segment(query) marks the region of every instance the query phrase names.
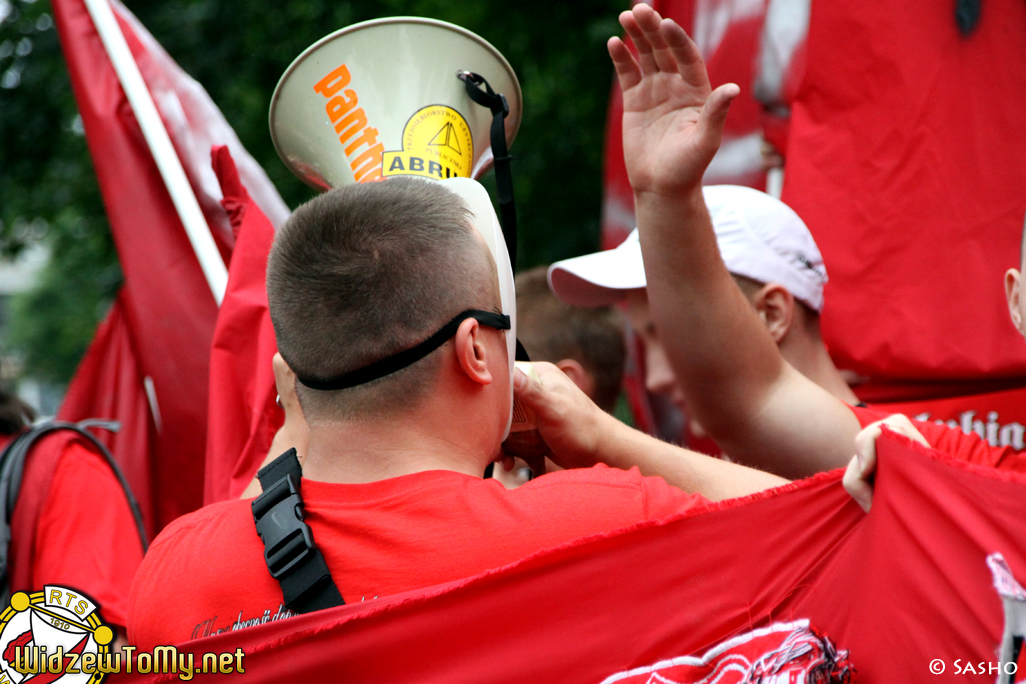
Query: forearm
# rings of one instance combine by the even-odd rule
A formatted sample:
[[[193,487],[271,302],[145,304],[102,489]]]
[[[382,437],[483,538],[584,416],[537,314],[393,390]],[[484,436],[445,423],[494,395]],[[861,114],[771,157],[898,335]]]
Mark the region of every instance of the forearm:
[[[636,210],[648,284],[649,301],[659,334],[678,379],[699,422],[717,439],[736,434],[750,416],[758,412],[783,376],[785,364],[772,338],[724,266],[700,187],[671,194],[637,193]]]
[[[701,192],[697,189],[672,195],[638,194],[636,199],[640,235],[647,274],[650,306],[667,354],[693,415],[729,455],[741,461],[787,477],[800,477],[845,465],[852,454],[852,441],[859,428],[857,419],[844,404],[786,364],[772,338],[724,266]]]
[[[789,481],[775,475],[693,452],[661,441],[611,419],[617,423],[604,431],[604,438],[597,442],[596,461],[621,469],[638,468],[644,476],[660,476],[669,484],[686,492],[700,494],[713,501],[717,501],[744,496],[784,484]]]
[[[730,102],[741,90],[731,83],[712,90],[698,47],[675,22],[663,18],[645,3],[638,3],[619,19],[635,45],[636,57],[618,37],[610,39],[608,47],[623,93],[624,160],[635,195],[635,208],[645,266],[649,301],[659,336],[694,415],[731,456],[783,474],[799,476],[847,463],[859,423],[847,407],[785,363],[768,331],[743,296],[723,264],[701,188],[702,176],[720,145]]]

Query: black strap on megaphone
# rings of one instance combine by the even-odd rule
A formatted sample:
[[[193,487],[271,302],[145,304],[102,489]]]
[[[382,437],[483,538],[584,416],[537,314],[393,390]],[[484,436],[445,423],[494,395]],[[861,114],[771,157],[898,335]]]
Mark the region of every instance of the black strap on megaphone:
[[[465,83],[467,95],[476,103],[489,108],[493,115],[490,131],[490,143],[493,156],[503,233],[511,265],[515,270],[517,251],[517,221],[510,160],[505,131],[505,119],[510,112],[508,101],[502,93],[496,93],[483,76],[467,71],[457,71],[457,77]],[[518,338],[516,342],[515,358],[519,361],[530,361],[529,356]]]
[[[493,116],[490,132],[490,141],[494,162],[498,195],[504,236],[511,264],[515,269],[517,248],[517,223],[510,162],[505,130],[505,120],[510,111],[508,102],[502,93],[496,93],[482,76],[468,71],[460,71],[456,74],[465,84],[467,94],[475,103],[489,108]]]

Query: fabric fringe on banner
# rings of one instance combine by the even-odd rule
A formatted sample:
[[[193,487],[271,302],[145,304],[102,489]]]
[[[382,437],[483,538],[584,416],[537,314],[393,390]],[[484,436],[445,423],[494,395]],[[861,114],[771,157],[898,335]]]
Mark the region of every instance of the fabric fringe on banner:
[[[715,673],[722,682],[845,682],[880,684],[931,680],[940,667],[950,675],[996,661],[1005,648],[1012,649],[1022,632],[1006,604],[1026,575],[1026,518],[1022,514],[1026,476],[963,463],[887,432],[878,442],[879,461],[873,509],[867,516],[842,488],[840,471],[823,474],[748,498],[723,502],[662,522],[582,540],[466,580],[267,623],[181,644],[179,655],[243,650],[246,681],[326,681],[341,676],[355,684],[400,680],[412,684],[459,682],[490,684],[535,681],[600,681],[697,682]],[[170,681],[178,675],[135,675],[123,681]],[[995,588],[996,553],[1003,559],[999,589]],[[197,674],[196,681],[222,681],[224,676]]]

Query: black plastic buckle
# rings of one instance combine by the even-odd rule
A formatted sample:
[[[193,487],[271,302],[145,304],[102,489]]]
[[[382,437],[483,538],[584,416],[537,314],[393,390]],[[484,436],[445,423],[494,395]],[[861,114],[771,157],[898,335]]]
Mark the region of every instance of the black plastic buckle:
[[[291,475],[286,475],[253,501],[252,508],[255,517],[257,533],[264,542],[265,560],[272,577],[276,580],[315,551],[311,528],[304,522],[302,497]]]

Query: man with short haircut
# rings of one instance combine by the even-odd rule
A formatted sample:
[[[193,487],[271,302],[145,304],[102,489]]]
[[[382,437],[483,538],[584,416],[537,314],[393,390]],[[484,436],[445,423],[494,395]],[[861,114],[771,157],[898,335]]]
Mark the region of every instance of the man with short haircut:
[[[599,409],[554,366],[537,363],[539,382],[511,369],[496,268],[471,200],[482,188],[466,178],[440,182],[402,178],[334,189],[299,208],[277,234],[268,263],[268,301],[281,355],[298,377],[294,388],[306,418],[309,442],[299,487],[312,536],[343,599],[350,604],[471,576],[579,538],[677,515],[706,501],[746,495],[785,482],[778,477],[698,455],[660,442],[627,427]],[[153,542],[134,583],[130,600],[129,638],[143,650],[290,616],[282,591],[265,563],[249,500],[216,503],[175,521]],[[501,458],[500,446],[510,420],[514,387],[559,465],[579,469],[553,473],[511,491],[482,476],[487,465]]]
[[[732,278],[778,347],[781,355],[792,367],[842,401],[852,405],[860,403],[831,360],[822,338],[819,321],[827,275],[821,255],[809,229],[792,209],[763,192],[741,186],[721,185],[702,188],[720,254]],[[646,384],[648,391],[665,396],[689,417],[692,436],[706,436],[693,415],[707,395],[696,395],[687,400],[663,349],[669,341],[660,338],[649,306],[646,275],[637,228],[615,249],[556,262],[548,270],[551,289],[564,302],[580,306],[601,306],[625,301],[632,328],[644,341]]]
[[[541,266],[518,274],[515,278],[518,319],[518,337],[533,360],[553,363],[581,388],[598,406],[607,412],[612,412],[621,393],[626,351],[623,320],[619,312],[610,306],[592,307],[573,306],[557,299],[548,287],[546,266]]]

